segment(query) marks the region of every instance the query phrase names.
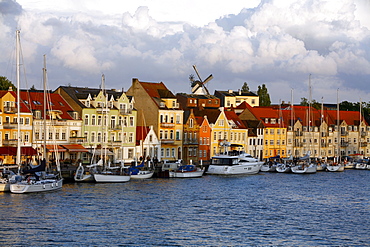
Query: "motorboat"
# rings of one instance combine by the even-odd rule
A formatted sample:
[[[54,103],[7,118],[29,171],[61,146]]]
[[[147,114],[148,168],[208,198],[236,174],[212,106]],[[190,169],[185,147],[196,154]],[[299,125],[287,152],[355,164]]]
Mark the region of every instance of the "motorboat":
[[[132,166],[128,168],[129,170],[130,175],[132,179],[146,179],[151,178],[154,174],[154,170],[146,169],[149,167],[145,167],[144,162],[143,160],[142,163],[139,165],[134,166],[135,162],[134,161]]]
[[[213,156],[211,160],[211,163],[208,169],[207,174],[220,175],[231,175],[252,174],[257,174],[260,170],[260,169],[264,162],[262,162],[248,154],[243,151],[239,151],[233,150]]]
[[[189,165],[183,165],[179,166],[176,170],[170,170],[169,173],[169,177],[180,178],[191,178],[202,177],[205,170],[204,166],[203,168],[196,167],[196,166],[192,164],[187,164]]]

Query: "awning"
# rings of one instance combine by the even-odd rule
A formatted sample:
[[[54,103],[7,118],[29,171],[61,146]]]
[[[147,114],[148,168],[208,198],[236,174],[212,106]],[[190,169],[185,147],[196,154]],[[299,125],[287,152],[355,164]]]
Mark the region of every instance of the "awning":
[[[60,145],[46,145],[46,149],[50,152],[66,152],[67,150],[63,147]]]
[[[70,144],[66,145],[61,145],[69,151],[67,152],[88,152],[90,151],[81,145],[79,144]]]
[[[114,153],[108,150],[100,149],[100,148],[98,149],[90,149],[88,150],[90,153],[96,155],[94,156],[106,155],[104,154],[109,155],[111,156],[115,154]]]
[[[0,147],[0,155],[9,155],[13,156],[17,155],[17,147]],[[32,156],[37,155],[37,150],[31,147],[21,147],[21,155],[26,156]]]

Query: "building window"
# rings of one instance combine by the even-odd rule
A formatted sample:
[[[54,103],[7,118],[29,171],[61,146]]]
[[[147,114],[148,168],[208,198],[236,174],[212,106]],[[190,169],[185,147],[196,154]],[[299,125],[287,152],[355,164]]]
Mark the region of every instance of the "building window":
[[[87,126],[89,125],[89,115],[85,115],[84,123],[86,127]]]
[[[94,115],[92,115],[91,121],[91,125],[96,125],[96,116]]]

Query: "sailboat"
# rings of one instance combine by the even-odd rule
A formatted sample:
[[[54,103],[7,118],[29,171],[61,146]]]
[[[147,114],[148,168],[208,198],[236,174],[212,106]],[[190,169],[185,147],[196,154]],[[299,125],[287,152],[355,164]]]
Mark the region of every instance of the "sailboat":
[[[327,165],[326,170],[330,172],[340,172],[344,171],[344,164],[341,163],[340,148],[340,142],[339,144],[340,136],[340,131],[339,106],[339,88],[337,91],[337,123],[338,135],[337,152],[338,156],[334,158],[333,162],[329,162]]]
[[[20,174],[20,153],[21,149],[20,138],[20,126],[18,121],[18,135],[17,154],[18,174],[15,178],[15,182],[10,184],[10,191],[13,193],[29,193],[51,191],[57,190],[62,188],[63,182],[60,171],[59,160],[57,156],[56,162],[58,173],[57,175],[51,174],[46,174],[46,168],[47,164],[46,155],[46,145],[44,145],[44,149],[43,158],[37,165],[31,167],[31,169],[25,170],[21,173],[28,175],[22,176]],[[18,110],[17,112],[19,120],[20,114],[20,93],[19,70],[19,59],[20,53],[19,49],[20,45],[20,38],[19,31],[16,32],[17,40],[17,104]],[[44,77],[44,132],[46,128],[46,92],[45,88],[46,80],[46,60],[44,55],[44,67],[43,71]]]
[[[118,166],[116,166],[112,167],[110,162],[107,158],[106,150],[107,152],[106,142],[107,134],[106,132],[103,138],[103,152],[101,152],[102,156],[102,157],[98,162],[98,164],[102,164],[104,167],[103,171],[97,171],[93,173],[94,178],[96,182],[101,183],[119,183],[126,182],[130,181],[131,176],[130,175],[126,173],[126,166],[125,168],[123,162]],[[105,99],[105,106],[101,106],[106,108],[104,112],[105,112],[106,115],[108,111],[107,106],[108,108],[108,96],[105,92],[105,78],[103,73],[102,78],[102,86],[103,92]],[[106,131],[106,125],[105,127],[103,123],[103,128],[105,128],[105,133]]]

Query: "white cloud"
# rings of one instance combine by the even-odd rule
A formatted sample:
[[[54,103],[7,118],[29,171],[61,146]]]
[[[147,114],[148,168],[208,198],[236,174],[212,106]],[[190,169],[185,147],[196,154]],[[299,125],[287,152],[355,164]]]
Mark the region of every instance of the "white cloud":
[[[0,28],[6,32],[0,33],[1,43],[11,44],[14,33],[6,30],[16,30],[14,23],[22,27],[22,43],[26,61],[35,73],[40,71],[42,54],[48,54],[49,70],[54,72],[56,87],[58,83],[80,83],[90,86],[92,81],[99,81],[98,74],[105,73],[112,86],[129,88],[132,77],[150,81],[168,81],[170,89],[177,92],[189,92],[188,81],[189,74],[194,74],[191,65],[196,64],[201,73],[205,76],[211,73],[215,76],[209,86],[219,90],[240,88],[244,81],[251,82],[256,87],[264,83],[270,90],[271,97],[275,103],[281,98],[290,99],[290,88],[294,86],[299,94],[305,97],[307,76],[311,74],[321,81],[315,93],[329,93],[336,85],[344,88],[349,92],[357,92],[366,96],[370,93],[367,84],[370,79],[370,32],[366,25],[367,20],[359,7],[370,10],[370,5],[363,0],[340,0],[336,1],[308,0],[296,0],[282,1],[274,0],[254,1],[249,5],[245,5],[244,1],[235,1],[235,6],[228,2],[216,4],[210,1],[194,1],[178,2],[157,0],[119,3],[113,0],[99,1],[72,1],[20,0],[24,12],[15,4],[7,15],[0,16]],[[5,74],[4,68],[7,61],[3,56],[0,60],[0,74]],[[0,47],[3,54],[10,53],[6,48]]]

